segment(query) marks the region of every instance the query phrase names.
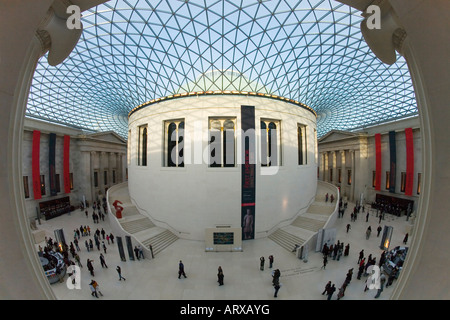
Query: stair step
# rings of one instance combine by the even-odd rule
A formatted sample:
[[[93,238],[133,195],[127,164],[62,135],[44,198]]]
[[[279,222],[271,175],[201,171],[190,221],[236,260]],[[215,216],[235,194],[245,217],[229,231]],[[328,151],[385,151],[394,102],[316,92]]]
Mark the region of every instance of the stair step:
[[[284,248],[289,251],[292,251],[295,247],[296,245],[300,246],[306,241],[284,230],[280,229],[279,229],[272,233],[269,237],[270,239]]]

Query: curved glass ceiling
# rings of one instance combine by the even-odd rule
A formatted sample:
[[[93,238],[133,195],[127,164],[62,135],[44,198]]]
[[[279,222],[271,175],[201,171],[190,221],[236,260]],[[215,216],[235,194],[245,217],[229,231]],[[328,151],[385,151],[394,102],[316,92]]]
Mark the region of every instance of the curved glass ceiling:
[[[351,130],[389,121],[417,115],[416,101],[407,65],[401,56],[393,66],[385,65],[376,58],[364,41],[360,30],[361,12],[335,1],[325,0],[112,0],[83,13],[83,32],[77,45],[69,57],[61,64],[55,67],[49,66],[45,56],[39,61],[31,86],[26,116],[95,131],[114,131],[126,138],[129,110],[152,99],[201,88],[206,92],[212,81],[195,81],[208,72],[223,72],[223,77],[239,73],[249,82],[236,84],[236,90],[244,90],[248,85],[256,83],[269,92],[304,103],[315,110],[318,116],[318,133],[319,137],[331,130]],[[238,83],[230,79],[229,83]]]

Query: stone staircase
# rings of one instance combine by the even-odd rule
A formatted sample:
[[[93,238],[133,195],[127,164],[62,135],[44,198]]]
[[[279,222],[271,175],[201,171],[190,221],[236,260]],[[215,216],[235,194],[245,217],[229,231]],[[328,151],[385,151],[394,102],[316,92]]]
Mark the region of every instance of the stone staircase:
[[[306,239],[302,239],[286,231],[281,228],[279,228],[269,236],[269,238],[282,247],[289,251],[293,251],[296,246],[302,246]]]
[[[331,204],[330,202],[325,203],[322,196],[316,196],[315,200],[309,207],[306,212],[295,218],[291,224],[287,226],[279,228],[269,235],[268,238],[287,250],[291,252],[295,252],[294,248],[297,246],[301,246],[321,229],[324,227],[329,217],[334,211],[335,203]]]
[[[155,255],[163,250],[178,239],[178,237],[167,229],[165,229],[165,230],[152,237],[147,239],[141,242],[148,248],[151,244],[154,255]]]
[[[148,250],[152,246],[153,255],[157,254],[179,239],[176,235],[169,230],[156,226],[148,216],[141,214],[131,200],[128,193],[128,186],[125,182],[120,188],[115,188],[113,193],[109,195],[111,203],[118,200],[122,202],[121,206],[123,207],[122,218],[117,220],[124,231],[135,238],[139,242]],[[113,208],[111,205],[111,210],[115,213]]]

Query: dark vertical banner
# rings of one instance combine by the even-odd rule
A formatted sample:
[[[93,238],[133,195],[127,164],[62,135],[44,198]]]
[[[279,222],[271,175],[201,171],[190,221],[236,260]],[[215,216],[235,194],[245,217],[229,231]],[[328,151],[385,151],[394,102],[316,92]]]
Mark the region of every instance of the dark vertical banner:
[[[70,174],[70,136],[66,135],[64,136],[63,149],[63,172],[64,188],[64,192],[69,194],[71,189]]]
[[[57,193],[56,188],[56,180],[55,182],[56,174],[55,168],[56,164],[56,134],[54,133],[50,133],[49,136],[49,169],[50,195],[54,197]]]
[[[42,197],[41,193],[40,174],[40,131],[35,130],[33,131],[32,152],[32,180],[34,199],[41,199]]]
[[[406,176],[405,195],[411,196],[412,195],[414,176],[414,152],[413,133],[412,128],[407,128],[405,129],[406,151]]]
[[[242,135],[241,139],[242,147],[242,160],[241,165],[242,185],[241,189],[242,194],[241,203],[242,240],[254,239],[255,233],[255,204],[256,156],[255,113],[254,106],[241,106],[241,121]]]
[[[375,134],[375,144],[376,160],[376,164],[375,183],[375,190],[381,190],[381,174],[382,166],[381,147],[381,134],[377,133],[379,134]]]
[[[394,193],[395,193],[396,172],[396,135],[395,131],[389,131],[389,138],[390,158],[390,171],[389,192]]]
[[[118,249],[121,260],[122,261],[126,261],[126,259],[123,244],[122,237],[118,236],[117,235],[116,240]]]

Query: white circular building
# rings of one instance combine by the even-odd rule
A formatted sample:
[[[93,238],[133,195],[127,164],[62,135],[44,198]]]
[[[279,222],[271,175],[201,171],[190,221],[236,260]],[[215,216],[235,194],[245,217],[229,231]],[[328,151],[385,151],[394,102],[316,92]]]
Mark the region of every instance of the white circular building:
[[[148,215],[155,224],[174,230],[182,239],[204,240],[207,228],[242,228],[242,240],[267,236],[273,228],[287,225],[299,214],[303,213],[314,199],[316,193],[317,177],[316,114],[312,109],[301,103],[270,94],[267,90],[238,73],[230,71],[214,71],[202,75],[193,83],[188,84],[183,90],[195,90],[150,101],[135,108],[129,113],[129,136],[128,175],[130,196],[142,213]],[[211,89],[207,91],[197,91],[198,84]]]

